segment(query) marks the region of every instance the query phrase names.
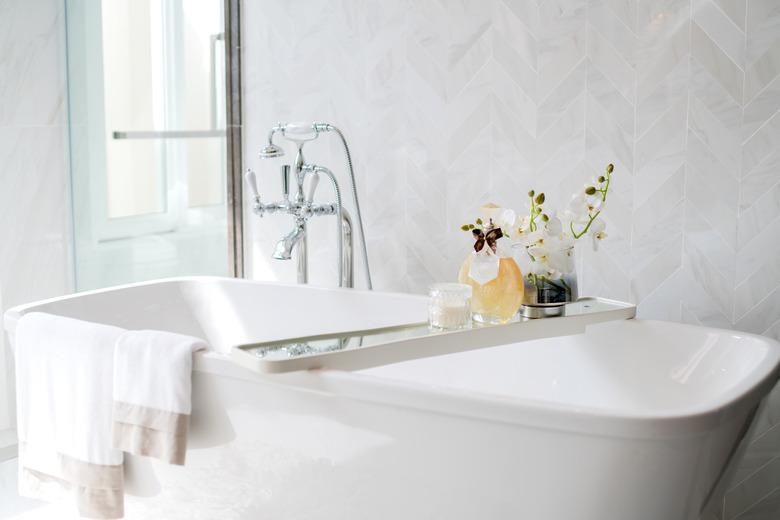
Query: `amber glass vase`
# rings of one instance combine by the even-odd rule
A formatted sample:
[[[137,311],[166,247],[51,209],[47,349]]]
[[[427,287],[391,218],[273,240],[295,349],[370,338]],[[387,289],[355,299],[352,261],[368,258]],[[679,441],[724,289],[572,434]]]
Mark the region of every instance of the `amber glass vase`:
[[[459,272],[459,281],[472,287],[472,296],[471,305],[474,321],[493,324],[509,322],[515,317],[523,301],[524,289],[524,282],[522,273],[514,259],[510,257],[500,258],[499,263],[498,275],[492,280],[482,285],[469,276],[470,267],[473,255],[469,254]]]

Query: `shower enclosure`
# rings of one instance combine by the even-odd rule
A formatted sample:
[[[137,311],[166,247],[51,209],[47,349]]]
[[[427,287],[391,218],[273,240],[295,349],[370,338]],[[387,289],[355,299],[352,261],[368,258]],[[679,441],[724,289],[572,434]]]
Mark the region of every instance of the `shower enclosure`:
[[[233,196],[229,196],[229,159],[235,156],[227,137],[230,132],[226,83],[227,72],[225,7],[222,0],[187,1],[183,0],[67,0],[67,49],[75,279],[78,290],[180,275],[227,275],[236,273],[231,228]]]

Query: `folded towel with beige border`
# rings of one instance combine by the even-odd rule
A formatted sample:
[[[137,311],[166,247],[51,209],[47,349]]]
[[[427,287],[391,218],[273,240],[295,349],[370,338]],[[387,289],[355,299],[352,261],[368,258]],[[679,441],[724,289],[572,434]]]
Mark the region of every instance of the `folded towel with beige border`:
[[[21,318],[16,331],[15,354],[19,452],[19,493],[23,496],[50,501],[60,500],[69,495],[74,498],[80,515],[86,518],[120,518],[124,515],[123,452],[155,457],[172,464],[183,464],[191,404],[192,353],[207,346],[201,339],[160,331],[135,331],[43,313],[28,313]]]

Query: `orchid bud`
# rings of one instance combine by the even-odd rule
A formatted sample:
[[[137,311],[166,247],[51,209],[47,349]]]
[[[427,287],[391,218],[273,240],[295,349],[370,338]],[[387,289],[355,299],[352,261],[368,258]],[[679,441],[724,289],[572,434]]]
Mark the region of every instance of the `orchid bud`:
[[[540,194],[536,196],[535,200],[536,204],[540,204],[539,205],[543,204],[545,200],[545,196],[544,193],[538,193]]]
[[[482,219],[481,218],[477,218],[475,222],[476,222],[477,225],[482,225],[483,223]]]
[[[585,190],[585,192],[587,195],[591,195],[595,194],[596,191],[595,187],[591,186],[588,186]]]
[[[547,222],[549,221],[549,218],[547,214],[542,214],[541,217],[542,221]]]
[[[603,176],[599,176],[598,178],[598,182],[603,183],[605,181],[605,177]]]
[[[607,165],[606,171],[611,174],[613,172],[614,168],[613,163],[612,165],[611,163]]]
[[[530,197],[534,197],[535,193],[534,190],[530,190],[528,193],[529,198]]]
[[[461,230],[466,231],[467,231],[471,228],[469,228],[470,224],[465,224],[461,226]]]

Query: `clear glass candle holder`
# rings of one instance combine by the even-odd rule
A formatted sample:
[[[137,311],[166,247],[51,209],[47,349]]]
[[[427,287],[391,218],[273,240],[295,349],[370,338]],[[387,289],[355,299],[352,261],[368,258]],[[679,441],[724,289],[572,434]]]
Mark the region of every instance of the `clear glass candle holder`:
[[[430,286],[429,293],[430,298],[429,307],[429,323],[431,328],[435,330],[455,330],[471,327],[471,305],[472,289],[469,285],[458,283],[439,283]]]

